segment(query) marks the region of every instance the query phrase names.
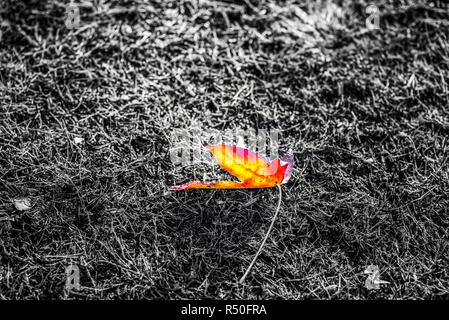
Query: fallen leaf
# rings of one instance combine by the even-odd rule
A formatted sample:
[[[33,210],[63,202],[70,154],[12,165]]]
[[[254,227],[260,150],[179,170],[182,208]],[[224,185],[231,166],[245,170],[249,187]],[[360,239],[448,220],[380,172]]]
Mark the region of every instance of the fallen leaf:
[[[208,148],[221,167],[240,180],[239,182],[233,181],[220,181],[213,183],[208,183],[200,181],[192,181],[179,186],[173,186],[172,190],[195,189],[223,189],[258,188],[273,187],[288,182],[292,173],[293,161],[293,157],[289,155],[281,159],[276,159],[270,162],[261,156],[246,149],[234,146],[222,145],[216,145],[214,146],[208,146]]]
[[[84,142],[84,138],[80,137],[74,137],[74,144],[76,145],[80,144]]]
[[[14,199],[13,202],[14,205],[17,210],[22,211],[26,211],[30,209],[31,209],[32,206],[30,200],[27,198],[21,198],[17,199]]]

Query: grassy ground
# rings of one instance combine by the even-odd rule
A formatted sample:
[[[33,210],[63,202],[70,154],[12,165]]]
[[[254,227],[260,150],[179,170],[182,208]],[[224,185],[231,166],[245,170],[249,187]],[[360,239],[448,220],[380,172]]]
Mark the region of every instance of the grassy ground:
[[[377,1],[381,13],[380,30],[365,31],[367,1],[336,2],[271,1],[218,2],[210,1],[99,1],[82,3],[80,28],[67,29],[64,1],[30,1],[4,0],[0,8],[0,298],[281,298],[292,299],[315,298],[449,298],[448,230],[449,226],[449,138],[449,13],[447,5],[428,1]],[[285,186],[281,212],[272,234],[245,285],[236,284],[252,258],[268,226],[277,202],[277,189],[226,191],[185,191],[167,194],[167,187],[201,177],[204,167],[178,168],[171,163],[169,134],[173,128],[188,128],[193,125],[222,130],[256,128],[281,129],[281,154],[293,147],[296,164],[291,181]],[[80,267],[82,291],[65,293],[65,268],[72,262]],[[379,266],[382,280],[390,281],[378,290],[366,290],[364,269],[371,264]],[[33,208],[19,212],[11,201],[27,196]]]

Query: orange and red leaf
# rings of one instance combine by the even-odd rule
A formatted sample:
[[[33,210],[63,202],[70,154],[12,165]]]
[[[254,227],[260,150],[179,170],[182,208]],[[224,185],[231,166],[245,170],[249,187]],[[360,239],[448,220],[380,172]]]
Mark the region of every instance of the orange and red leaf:
[[[261,156],[246,149],[234,146],[222,145],[217,145],[213,146],[207,146],[221,167],[239,179],[241,182],[225,181],[220,181],[213,183],[207,183],[199,181],[194,181],[178,186],[171,187],[175,190],[192,189],[229,189],[252,188],[258,188],[273,187],[287,182],[292,172],[293,159],[290,155],[281,159],[274,159],[271,163]]]

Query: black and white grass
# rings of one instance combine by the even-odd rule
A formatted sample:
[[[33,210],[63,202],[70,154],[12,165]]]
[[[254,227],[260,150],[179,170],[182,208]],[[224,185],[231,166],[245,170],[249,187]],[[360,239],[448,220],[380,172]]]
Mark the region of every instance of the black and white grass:
[[[432,299],[449,297],[448,245],[449,211],[449,104],[449,8],[444,1],[238,1],[177,0],[173,1],[123,1],[1,0],[0,13],[0,299],[36,299],[109,298],[150,299],[220,298],[349,299],[372,298],[402,299],[417,298]],[[292,148],[296,166],[288,184],[284,185],[279,217],[264,248],[243,284],[238,282],[264,237],[277,204],[277,189],[167,192],[168,186],[199,178],[206,171],[217,181],[224,172],[206,164],[179,168],[170,162],[170,131],[195,126],[219,130],[279,129],[280,155]],[[79,281],[67,282],[67,270],[73,270]]]

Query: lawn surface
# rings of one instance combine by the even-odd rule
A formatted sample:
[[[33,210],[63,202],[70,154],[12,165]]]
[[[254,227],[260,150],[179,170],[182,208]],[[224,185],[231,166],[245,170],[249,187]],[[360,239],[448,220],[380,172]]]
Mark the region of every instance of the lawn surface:
[[[134,298],[138,299],[219,298],[272,299],[449,298],[448,230],[449,226],[449,8],[440,1],[379,1],[380,30],[366,30],[366,8],[370,3],[362,1],[244,1],[235,3],[210,1],[95,1],[82,4],[79,28],[66,23],[66,1],[33,1],[1,0],[0,13],[0,298]],[[201,178],[208,166],[177,167],[170,160],[170,131],[195,126],[220,130],[280,129],[280,155],[293,148],[296,166],[289,183],[283,186],[281,213],[265,248],[243,286],[236,283],[250,262],[267,229],[277,204],[277,189],[166,192],[169,186]],[[82,289],[77,292],[65,291],[65,270],[70,263],[79,266]],[[378,265],[381,279],[389,282],[376,291],[365,288],[366,266]],[[29,210],[18,211],[12,201],[24,197],[32,202]]]

